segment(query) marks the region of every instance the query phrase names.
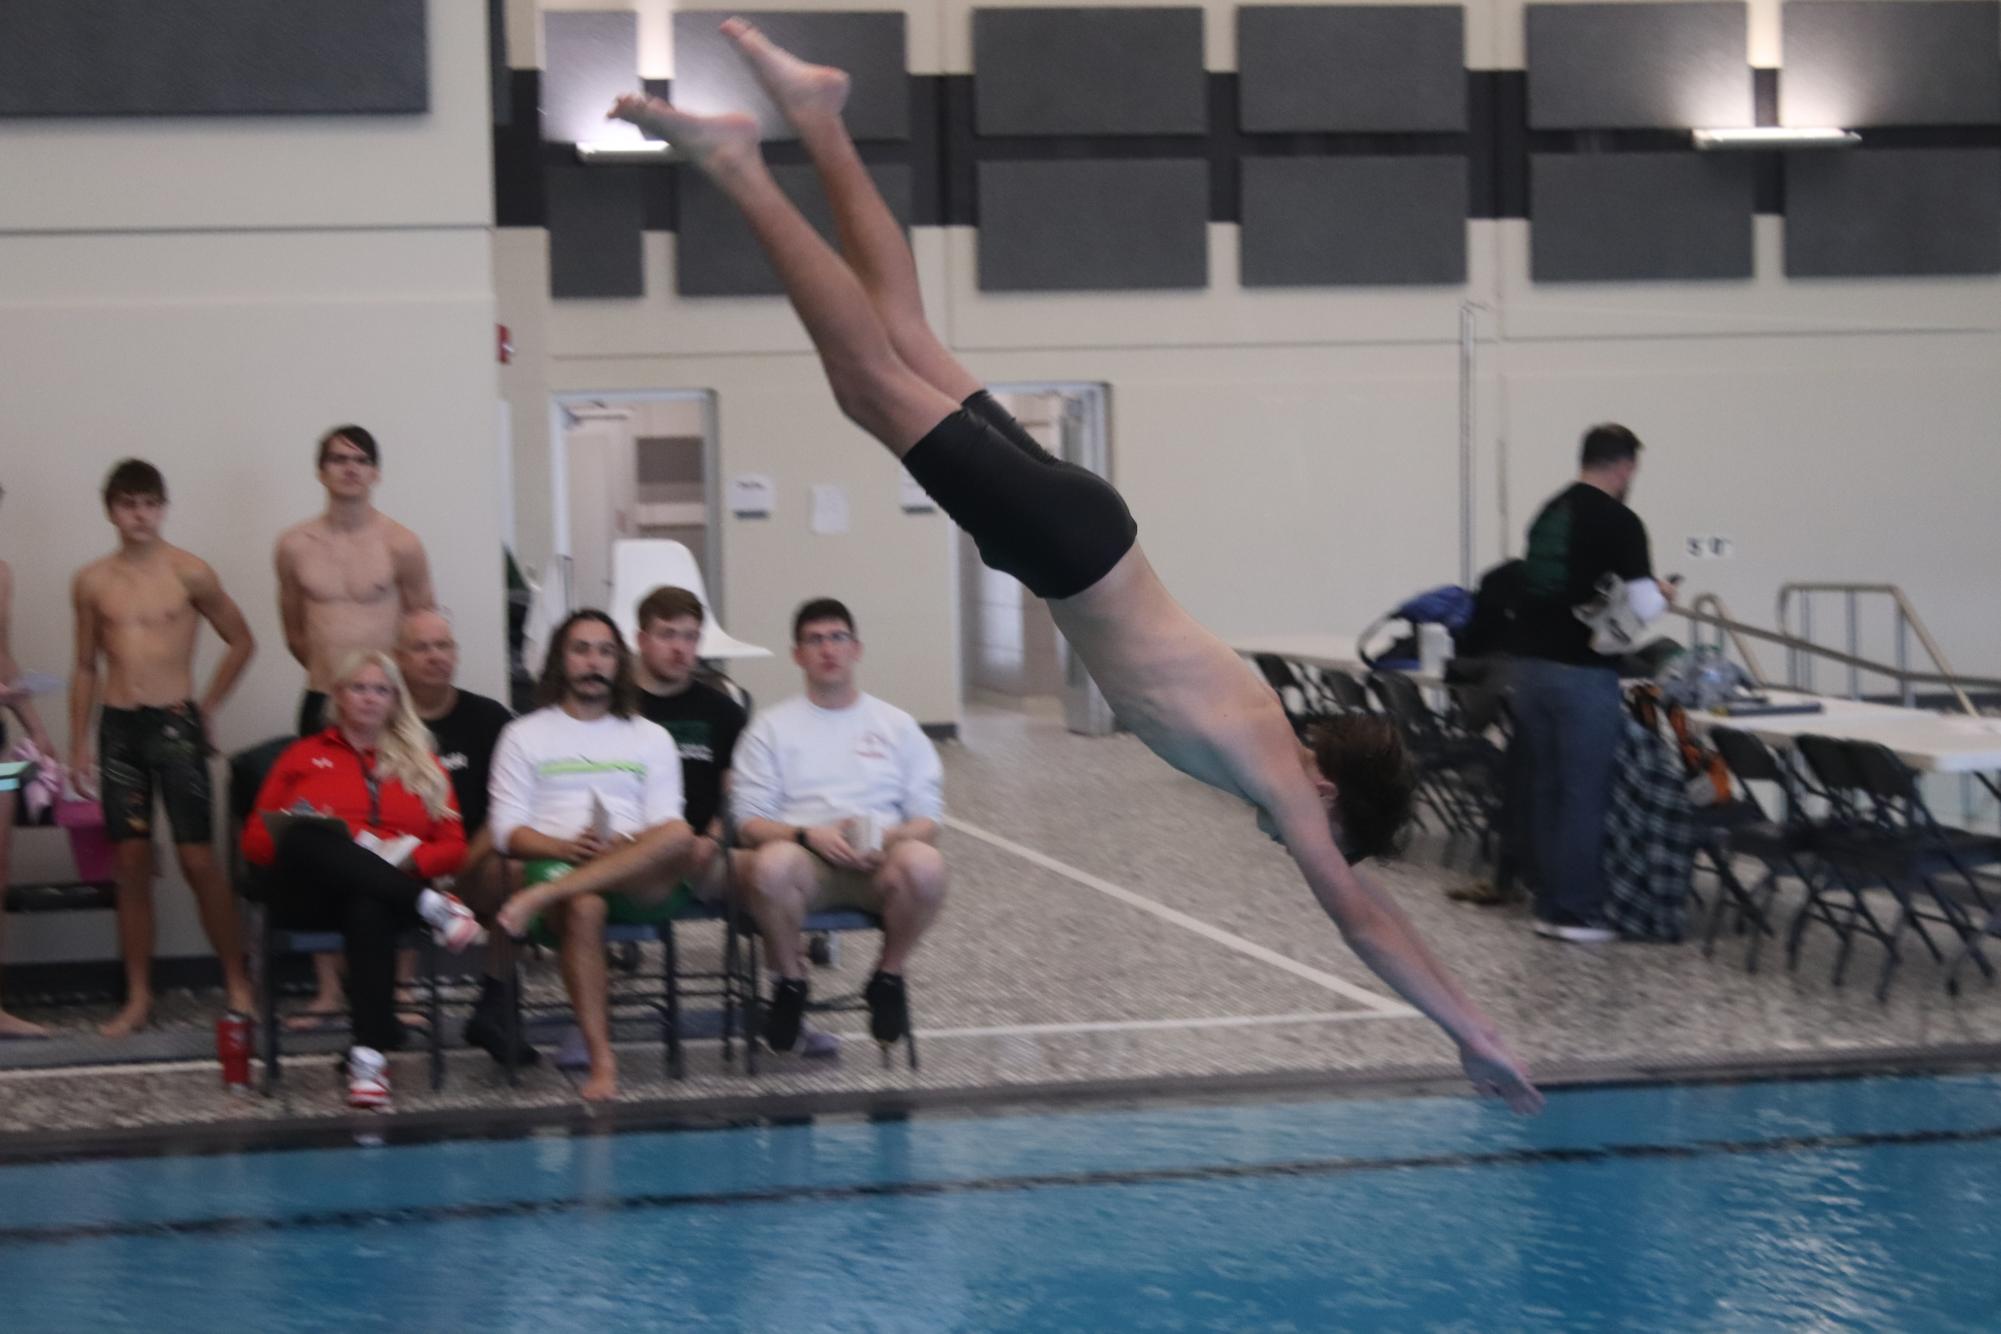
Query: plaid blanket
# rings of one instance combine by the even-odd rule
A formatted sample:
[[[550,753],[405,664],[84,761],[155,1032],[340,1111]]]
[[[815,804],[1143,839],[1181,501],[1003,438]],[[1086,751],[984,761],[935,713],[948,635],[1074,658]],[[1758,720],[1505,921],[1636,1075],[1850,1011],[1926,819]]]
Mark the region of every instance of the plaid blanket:
[[[1608,893],[1604,914],[1608,924],[1628,938],[1676,943],[1684,937],[1697,841],[1693,812],[1688,796],[1686,768],[1672,748],[1656,733],[1628,717],[1610,797],[1604,859]]]

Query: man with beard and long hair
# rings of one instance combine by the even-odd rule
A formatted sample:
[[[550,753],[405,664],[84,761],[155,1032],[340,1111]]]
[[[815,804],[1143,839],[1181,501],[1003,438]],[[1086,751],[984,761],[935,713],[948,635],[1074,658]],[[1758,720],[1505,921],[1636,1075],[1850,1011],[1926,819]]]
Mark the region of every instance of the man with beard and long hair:
[[[604,942],[605,924],[657,922],[676,907],[674,891],[684,877],[699,873],[718,852],[714,840],[696,834],[685,820],[681,760],[674,740],[663,728],[639,716],[630,653],[612,619],[602,611],[587,609],[570,614],[554,634],[536,696],[540,708],[513,721],[501,733],[492,761],[487,824],[494,849],[525,862],[522,878],[529,887],[509,900],[500,922],[512,934],[541,931],[558,942],[564,980],[590,1060],[590,1073],[580,1092],[589,1101],[616,1096],[617,1064],[611,1047]]]

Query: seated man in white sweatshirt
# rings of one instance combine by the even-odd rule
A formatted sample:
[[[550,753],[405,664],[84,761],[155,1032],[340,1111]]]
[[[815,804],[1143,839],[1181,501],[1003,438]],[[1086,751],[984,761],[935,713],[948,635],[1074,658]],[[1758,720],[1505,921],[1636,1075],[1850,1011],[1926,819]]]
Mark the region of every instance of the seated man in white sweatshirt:
[[[665,729],[637,715],[637,691],[628,650],[610,618],[599,610],[573,612],[554,635],[536,698],[542,707],[513,721],[501,732],[492,761],[488,823],[494,848],[526,862],[523,888],[502,907],[497,921],[510,935],[522,936],[538,923],[559,938],[563,976],[591,1063],[581,1094],[586,1100],[607,1100],[616,1094],[616,1062],[611,1048],[603,938],[606,921],[647,923],[672,914],[683,881],[700,875],[718,852],[714,840],[696,834],[683,818],[683,780],[679,749]]]
[[[808,911],[854,906],[878,914],[883,922],[883,954],[864,991],[874,1039],[886,1045],[901,1040],[909,1026],[903,971],[907,956],[936,916],[945,894],[946,866],[935,845],[942,811],[942,769],[937,752],[910,715],[857,689],[854,669],[863,652],[850,610],[834,599],[815,599],[795,613],[793,657],[804,673],[806,692],[757,715],[735,751],[731,798],[741,844],[752,850],[746,882],[748,906],[758,923],[775,983],[764,1034],[773,1050],[788,1051],[797,1041],[809,991],[800,929]]]

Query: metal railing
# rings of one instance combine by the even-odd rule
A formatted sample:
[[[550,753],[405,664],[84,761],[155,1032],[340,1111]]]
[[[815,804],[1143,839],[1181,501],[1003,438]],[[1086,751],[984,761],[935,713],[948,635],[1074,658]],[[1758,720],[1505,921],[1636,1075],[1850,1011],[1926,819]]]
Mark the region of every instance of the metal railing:
[[[1674,612],[1695,626],[1710,626],[1719,632],[1717,640],[1720,645],[1724,633],[1745,659],[1746,670],[1761,684],[1770,684],[1745,651],[1750,640],[1778,645],[1792,654],[1808,655],[1850,667],[1854,673],[1869,672],[1898,680],[1905,701],[1912,701],[1915,685],[1943,685],[1950,689],[1962,710],[1970,715],[1978,713],[1965,689],[2001,692],[2001,679],[1964,677],[1944,672],[1912,671],[1908,666],[1881,663],[1795,636],[1742,622],[1703,608],[1722,605],[1711,595],[1701,595],[1685,607],[1677,607]],[[1810,689],[1794,680],[1795,688]],[[1691,639],[1698,637],[1692,629]]]
[[[1879,583],[1794,581],[1781,586],[1777,598],[1777,621],[1780,631],[1803,646],[1789,652],[1789,680],[1795,687],[1811,691],[1813,687],[1813,657],[1837,655],[1820,651],[1813,637],[1813,598],[1820,594],[1840,594],[1844,607],[1846,654],[1838,658],[1849,667],[1849,697],[1859,697],[1861,672],[1869,669],[1898,681],[1903,704],[1913,704],[1915,683],[1944,684],[1964,712],[1975,715],[1978,711],[1943,652],[1899,586]],[[1895,617],[1895,666],[1870,665],[1860,654],[1861,598],[1889,598]],[[1914,635],[1934,669],[1929,675],[1910,671],[1910,641]],[[1796,597],[1799,610],[1799,630],[1794,635],[1791,614]],[[1803,650],[1809,644],[1817,650],[1812,655]]]

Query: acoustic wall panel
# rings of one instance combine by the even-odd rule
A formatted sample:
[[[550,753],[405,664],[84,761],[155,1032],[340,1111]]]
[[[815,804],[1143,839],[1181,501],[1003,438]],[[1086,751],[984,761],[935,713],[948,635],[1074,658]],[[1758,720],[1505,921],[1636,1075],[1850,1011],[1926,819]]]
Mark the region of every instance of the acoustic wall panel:
[[[1467,263],[1468,174],[1465,159],[1458,157],[1251,158],[1242,163],[1241,280],[1246,287],[1464,283]]]
[[[780,295],[783,288],[737,209],[694,168],[675,168],[679,173],[679,224],[676,245],[676,290],[683,297]],[[831,244],[836,236],[832,213],[812,167],[804,164],[776,165],[772,170],[778,184]],[[897,221],[908,228],[911,208],[912,172],[905,164],[871,164],[870,171]]]
[[[275,3],[271,0],[7,0],[0,4],[0,116],[145,116],[418,113],[428,110],[427,16],[425,0],[349,0],[339,4]]]
[[[2001,149],[1863,150],[1840,153],[1792,153],[1786,160],[1785,269],[1791,277],[1989,274],[2001,272]]]
[[[1243,6],[1237,11],[1240,124],[1251,132],[1463,131],[1467,122],[1463,7],[1455,5],[1264,6]]]
[[[987,136],[1049,135],[1200,134],[1207,128],[1206,77],[1203,64],[1203,12],[1195,8],[988,8],[973,11],[976,131]]]
[[[765,139],[787,139],[796,137],[719,29],[722,21],[735,13],[757,24],[775,43],[811,62],[832,65],[848,72],[852,80],[844,118],[856,139],[902,140],[910,137],[910,89],[907,76],[906,17],[902,11],[744,11],[722,10],[676,11],[673,17],[674,59],[673,91],[676,104],[701,113],[742,109],[758,116]]]
[[[1704,3],[1604,3],[1527,5],[1526,23],[1530,125],[1535,128],[1685,128],[1753,124],[1752,80],[1747,49],[1747,7],[1741,3]]]
[[[1896,0],[1892,3],[1822,0],[1815,3],[1787,3],[1782,8],[1784,67],[1779,87],[1782,125],[1868,126],[1991,123],[2001,119],[2001,7],[1992,0]]]
[[[983,291],[1055,291],[1197,289],[1207,286],[1208,163],[1199,160],[1140,159],[1132,160],[991,161],[979,167],[978,281]]]
[[[1748,278],[1753,275],[1753,164],[1743,155],[1708,155],[1689,153],[1622,153],[1614,154],[1537,154],[1531,158],[1531,275],[1534,281],[1620,282]]]
[[[645,172],[653,168],[552,166],[546,176],[551,296],[557,298],[611,298],[644,296],[642,251]]]
[[[542,136],[545,141],[573,143],[594,140],[639,139],[638,130],[622,122],[607,122],[606,113],[620,94],[639,91],[637,14],[631,11],[548,11],[543,12],[545,69],[542,81]]]

